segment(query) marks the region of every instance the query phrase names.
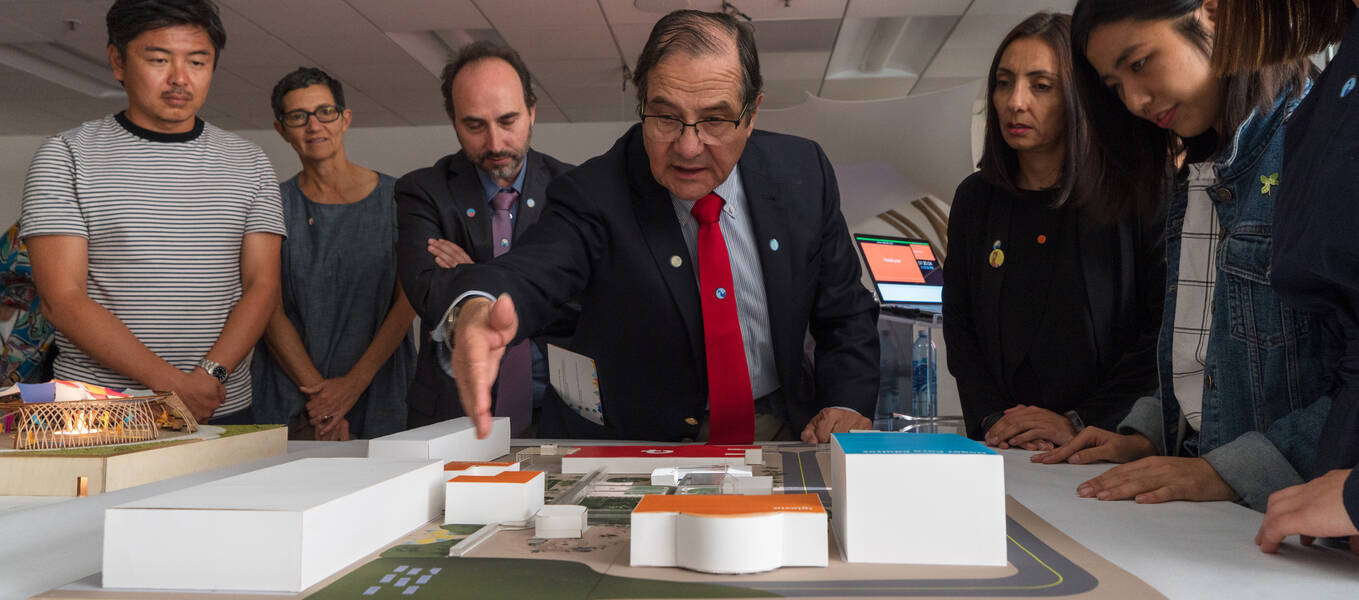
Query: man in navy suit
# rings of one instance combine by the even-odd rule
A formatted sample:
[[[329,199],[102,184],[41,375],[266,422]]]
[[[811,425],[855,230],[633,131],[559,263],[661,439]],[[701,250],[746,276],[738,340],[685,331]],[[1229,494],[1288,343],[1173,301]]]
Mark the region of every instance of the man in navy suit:
[[[462,149],[437,161],[434,165],[408,173],[398,181],[395,192],[398,208],[398,264],[403,288],[422,320],[420,349],[415,376],[406,397],[408,428],[463,416],[455,382],[446,372],[449,364],[439,357],[431,333],[448,305],[431,305],[428,291],[436,273],[462,264],[487,262],[500,252],[494,230],[496,196],[507,197],[508,244],[518,241],[523,232],[536,223],[546,207],[547,183],[572,166],[529,148],[536,103],[527,69],[515,50],[481,41],[462,48],[444,70],[441,87],[444,102]],[[528,427],[532,409],[531,372],[536,365],[545,378],[546,367],[530,346],[522,348],[530,354],[509,377],[515,377],[522,393],[516,398],[522,410],[511,415],[516,436]]]
[[[552,205],[534,229],[507,254],[487,265],[468,265],[436,276],[428,297],[448,307],[443,322],[463,405],[482,435],[489,431],[492,382],[506,345],[546,328],[556,308],[577,297],[582,309],[572,349],[595,359],[602,402],[602,424],[589,420],[549,392],[543,406],[541,435],[679,441],[709,438],[715,443],[742,443],[755,437],[827,442],[831,433],[869,427],[879,381],[875,302],[860,282],[860,269],[841,214],[835,176],[821,148],[810,140],[753,130],[762,95],[757,53],[750,29],[727,15],[679,10],[658,21],[638,61],[635,77],[642,119],[607,152],[558,178],[548,188]],[[809,333],[816,346],[810,367],[804,360],[804,342]],[[782,424],[783,432],[760,426],[771,421]]]

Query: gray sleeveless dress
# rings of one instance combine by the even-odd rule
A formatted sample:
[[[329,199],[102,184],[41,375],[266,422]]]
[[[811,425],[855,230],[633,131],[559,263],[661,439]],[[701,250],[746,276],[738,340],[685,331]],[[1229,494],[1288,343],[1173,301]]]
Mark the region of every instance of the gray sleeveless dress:
[[[327,378],[344,376],[365,351],[390,310],[396,278],[396,212],[393,177],[380,173],[378,185],[366,198],[351,204],[321,204],[310,201],[301,191],[296,176],[280,184],[288,236],[282,245],[281,268],[282,300],[285,314],[294,325],[317,369]],[[414,337],[409,333],[346,416],[353,438],[374,438],[405,429],[406,411],[404,399],[415,368]],[[257,423],[289,423],[305,409],[307,398],[284,372],[261,339],[252,362],[253,393],[252,413]]]

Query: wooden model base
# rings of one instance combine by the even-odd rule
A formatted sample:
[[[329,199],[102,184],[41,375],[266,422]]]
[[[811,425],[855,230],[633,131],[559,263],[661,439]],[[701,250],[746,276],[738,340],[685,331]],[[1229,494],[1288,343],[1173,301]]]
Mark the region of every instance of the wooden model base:
[[[90,449],[42,452],[0,452],[0,495],[57,496],[79,496],[83,486],[86,495],[93,495],[207,470],[283,454],[287,445],[287,427],[276,427],[234,435],[237,427],[228,425],[226,434],[219,438],[161,442],[108,448],[110,454],[90,455]],[[254,431],[254,426],[243,426]]]

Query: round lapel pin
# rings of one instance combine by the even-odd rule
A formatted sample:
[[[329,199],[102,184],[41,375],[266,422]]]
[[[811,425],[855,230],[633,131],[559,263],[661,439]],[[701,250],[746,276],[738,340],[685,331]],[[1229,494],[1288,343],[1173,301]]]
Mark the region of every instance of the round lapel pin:
[[[683,262],[680,256],[675,255],[670,258],[670,263],[673,268],[678,268],[682,266]]]
[[[775,238],[771,238],[769,244],[770,249],[773,251],[778,251],[780,247],[779,241]]]
[[[998,240],[994,242],[992,251],[990,253],[988,260],[989,265],[993,268],[1000,268],[1004,263],[1005,258],[1004,253],[1001,249],[1001,242]]]
[[[716,289],[715,294],[716,298],[719,300],[725,299],[727,296],[727,289],[720,287]]]
[[[473,218],[476,214],[476,210],[471,208],[470,208],[466,210],[466,216],[469,218]]]
[[[1036,239],[1037,243],[1040,245],[1044,245],[1047,241],[1047,236],[1043,234],[1039,234]]]
[[[536,204],[534,199],[530,198],[529,197],[526,201],[526,203],[527,207],[532,208],[534,208]]]

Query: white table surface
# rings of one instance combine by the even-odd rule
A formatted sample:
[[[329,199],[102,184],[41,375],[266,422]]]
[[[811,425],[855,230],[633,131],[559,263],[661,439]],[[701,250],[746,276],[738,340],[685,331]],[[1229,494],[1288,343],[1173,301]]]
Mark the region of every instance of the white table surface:
[[[1170,598],[1308,598],[1359,598],[1359,559],[1339,550],[1327,548],[1305,549],[1292,540],[1279,555],[1265,555],[1252,543],[1262,515],[1246,508],[1227,502],[1150,505],[1082,499],[1075,495],[1076,485],[1108,469],[1111,465],[1032,465],[1028,460],[1029,452],[1005,450],[1007,492],[1057,528],[1095,552],[1147,582]],[[85,498],[0,498],[0,599],[24,598],[97,574],[101,561],[103,508],[303,457],[366,455],[366,441],[342,443],[291,442],[286,455]]]
[[[1041,517],[1077,541],[1172,598],[1249,598],[1288,599],[1359,598],[1359,558],[1332,548],[1303,548],[1294,538],[1275,556],[1260,552],[1253,540],[1264,515],[1231,502],[1174,502],[1157,505],[1141,505],[1128,501],[1102,501],[1077,497],[1075,489],[1081,483],[1109,469],[1113,465],[1042,465],[1029,462],[1030,451],[1002,450],[1006,463],[1006,491]]]

